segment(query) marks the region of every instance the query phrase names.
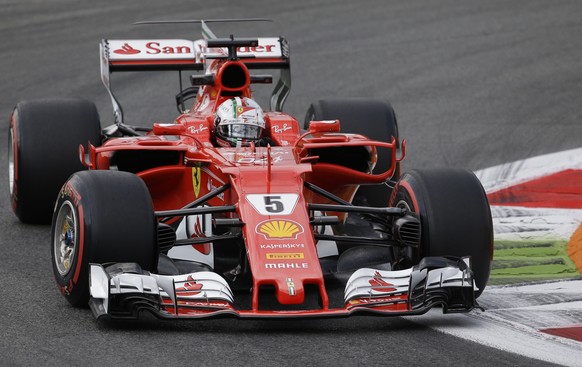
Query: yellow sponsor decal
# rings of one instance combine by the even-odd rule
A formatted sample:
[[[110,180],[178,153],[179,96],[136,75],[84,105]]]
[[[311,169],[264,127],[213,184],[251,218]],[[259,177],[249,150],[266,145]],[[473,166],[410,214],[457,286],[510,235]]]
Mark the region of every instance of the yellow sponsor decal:
[[[201,180],[201,171],[199,167],[196,167],[192,168],[192,178],[193,186],[195,197],[198,197],[200,192]]]
[[[272,260],[279,260],[298,259],[303,259],[304,257],[304,253],[267,253],[266,255],[267,259]]]
[[[257,226],[256,231],[261,234],[267,239],[296,239],[299,234],[303,233],[303,229],[301,225],[293,221],[287,220],[270,220],[259,223]]]

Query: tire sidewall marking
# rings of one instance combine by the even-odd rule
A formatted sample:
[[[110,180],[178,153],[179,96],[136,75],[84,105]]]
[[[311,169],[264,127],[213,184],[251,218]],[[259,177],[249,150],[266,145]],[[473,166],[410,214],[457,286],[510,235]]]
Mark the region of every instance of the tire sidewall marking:
[[[74,276],[73,274],[72,283],[76,284],[80,275],[83,261],[84,243],[84,213],[82,204],[80,202],[77,208],[79,231],[79,247],[78,256],[76,256],[76,262],[77,260]]]
[[[399,187],[402,187],[406,193],[407,193],[410,198],[412,202],[413,208],[411,208],[413,212],[420,215],[420,208],[418,202],[418,200],[409,182],[405,181],[406,180],[401,180],[396,186],[393,191],[394,194],[392,199],[391,200],[391,205],[393,205],[397,195]]]
[[[77,216],[77,220],[76,227],[77,233],[79,234],[77,248],[73,260],[74,272],[63,276],[55,272],[55,276],[62,293],[66,295],[72,294],[74,286],[78,284],[83,268],[84,244],[85,237],[84,218],[84,210],[81,199],[82,199],[81,195],[76,190],[71,182],[67,182],[61,190],[57,204],[59,211],[64,202],[68,201],[72,204]],[[53,243],[53,254],[55,250],[54,248],[55,243]],[[55,267],[54,261],[57,259],[53,259],[53,265]]]
[[[14,110],[11,117],[10,122],[10,128],[12,131],[12,146],[8,149],[12,149],[13,155],[13,186],[10,199],[13,210],[15,213],[17,210],[18,184],[18,138],[19,136],[17,128],[18,127],[17,120],[17,110]]]

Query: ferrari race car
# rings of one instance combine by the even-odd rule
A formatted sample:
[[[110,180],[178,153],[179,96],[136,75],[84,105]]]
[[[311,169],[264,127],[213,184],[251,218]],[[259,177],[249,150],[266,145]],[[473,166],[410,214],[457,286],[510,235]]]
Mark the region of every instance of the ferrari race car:
[[[52,223],[51,254],[55,280],[63,296],[75,307],[89,306],[96,318],[131,319],[146,311],[166,320],[225,316],[244,318],[343,317],[355,314],[394,315],[421,314],[438,305],[445,312],[467,312],[478,306],[476,299],[487,285],[493,253],[493,232],[489,205],[481,184],[470,171],[446,168],[415,170],[402,174],[400,164],[406,153],[406,142],[399,139],[394,110],[387,101],[358,99],[320,100],[310,106],[303,124],[281,110],[291,87],[289,45],[283,37],[216,38],[204,21],[200,21],[204,38],[193,41],[181,39],[109,40],[101,41],[101,76],[113,104],[114,123],[102,129],[95,104],[80,99],[52,99],[20,102],[14,109],[9,126],[9,176],[12,207],[19,220],[28,223]],[[109,81],[113,72],[172,70],[192,73],[189,87],[181,87],[175,99],[180,115],[170,123],[153,123],[149,128],[127,124]],[[280,70],[267,113],[252,101],[251,84],[273,83],[273,76],[253,73],[257,70]]]

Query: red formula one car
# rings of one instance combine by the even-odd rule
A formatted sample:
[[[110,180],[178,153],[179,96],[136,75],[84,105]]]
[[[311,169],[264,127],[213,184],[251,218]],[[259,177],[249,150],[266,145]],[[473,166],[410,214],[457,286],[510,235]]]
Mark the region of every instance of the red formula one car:
[[[355,314],[398,315],[420,314],[438,305],[446,312],[466,312],[473,309],[488,280],[493,252],[492,221],[483,187],[471,172],[458,169],[414,170],[401,175],[400,164],[406,153],[406,143],[399,141],[395,114],[389,103],[379,100],[321,100],[311,105],[302,127],[294,117],[281,112],[290,87],[289,47],[285,38],[217,39],[202,21],[204,40],[103,40],[101,44],[101,76],[113,102],[115,123],[102,130],[95,106],[84,100],[43,100],[18,103],[10,120],[9,139],[10,190],[14,212],[24,222],[49,222],[52,214],[52,263],[55,279],[62,294],[73,306],[90,306],[96,317],[137,318],[143,310],[162,318],[197,318],[227,316],[244,318],[349,316]],[[187,88],[180,87],[176,100],[180,114],[171,124],[154,123],[151,129],[126,125],[120,106],[110,88],[110,74],[116,72],[140,70],[198,71]],[[271,75],[254,75],[253,70],[279,69],[280,73],[266,113],[252,98],[250,84],[273,82]],[[185,100],[194,99],[192,108],[186,109]]]

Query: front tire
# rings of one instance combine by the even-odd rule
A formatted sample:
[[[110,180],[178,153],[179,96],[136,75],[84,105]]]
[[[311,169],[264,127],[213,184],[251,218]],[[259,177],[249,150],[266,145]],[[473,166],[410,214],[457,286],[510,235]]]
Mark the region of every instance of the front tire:
[[[101,128],[96,107],[93,103],[79,99],[49,99],[20,102],[15,108],[10,119],[8,136],[9,184],[12,207],[15,214],[22,222],[46,224],[50,223],[54,202],[60,188],[71,174],[84,169],[78,157],[78,146],[90,142],[97,147],[101,143]]]
[[[84,171],[73,174],[60,191],[55,208],[52,225],[52,239],[51,254],[54,277],[61,292],[70,304],[76,307],[85,307],[89,299],[89,263],[111,263],[130,262],[139,264],[143,270],[156,271],[158,255],[156,233],[157,226],[152,201],[145,183],[138,177],[127,172],[109,171]]]
[[[390,202],[390,206],[407,208],[421,217],[421,240],[419,249],[409,248],[402,258],[416,264],[424,257],[438,256],[471,257],[471,265],[478,290],[474,293],[477,298],[483,291],[489,278],[493,253],[493,228],[490,209],[486,195],[480,182],[472,172],[461,169],[440,168],[442,169],[415,170],[405,173],[395,187]]]

